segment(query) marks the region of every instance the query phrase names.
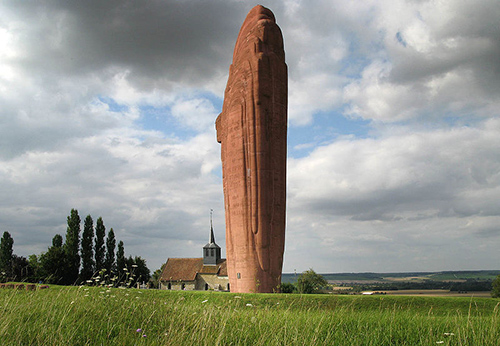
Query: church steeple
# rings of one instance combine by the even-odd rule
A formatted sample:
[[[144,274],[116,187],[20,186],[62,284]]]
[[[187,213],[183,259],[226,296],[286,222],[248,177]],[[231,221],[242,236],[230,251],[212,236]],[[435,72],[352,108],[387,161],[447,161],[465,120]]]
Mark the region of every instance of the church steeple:
[[[214,243],[215,245],[215,238],[213,229],[212,218],[212,210],[211,213],[211,217],[210,221],[211,227],[211,231],[209,241],[209,243]]]
[[[217,265],[217,263],[221,258],[221,249],[215,242],[215,238],[213,228],[212,218],[212,214],[213,210],[211,210],[210,217],[210,226],[211,224],[210,232],[209,243],[203,247],[203,265]]]

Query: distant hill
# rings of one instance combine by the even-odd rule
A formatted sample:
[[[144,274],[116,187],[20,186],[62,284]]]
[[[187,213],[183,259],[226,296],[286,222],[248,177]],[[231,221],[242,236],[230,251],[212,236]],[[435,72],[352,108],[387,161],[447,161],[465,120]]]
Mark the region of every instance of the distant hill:
[[[380,283],[403,282],[419,282],[427,280],[436,281],[456,281],[477,280],[481,281],[486,280],[492,280],[498,275],[500,275],[500,270],[479,270],[477,271],[451,271],[429,272],[411,272],[389,273],[374,273],[370,272],[364,273],[331,273],[321,274],[327,281],[334,283]],[[300,274],[283,273],[282,276],[282,282],[287,282],[294,283]]]

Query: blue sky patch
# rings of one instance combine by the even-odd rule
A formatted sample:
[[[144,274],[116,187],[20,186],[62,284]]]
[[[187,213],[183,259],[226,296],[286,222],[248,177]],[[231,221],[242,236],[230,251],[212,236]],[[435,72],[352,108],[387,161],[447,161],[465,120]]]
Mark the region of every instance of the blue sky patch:
[[[112,98],[104,96],[99,96],[98,98],[100,102],[104,103],[108,105],[110,111],[115,112],[121,113],[122,112],[126,112],[130,109],[127,105],[119,104]]]
[[[289,156],[296,158],[307,156],[313,150],[318,146],[324,145],[333,141],[339,138],[348,136],[356,138],[365,138],[369,136],[370,126],[370,121],[362,119],[347,118],[341,113],[337,111],[321,112],[314,115],[314,121],[311,125],[305,126],[290,126],[288,129],[288,146]]]

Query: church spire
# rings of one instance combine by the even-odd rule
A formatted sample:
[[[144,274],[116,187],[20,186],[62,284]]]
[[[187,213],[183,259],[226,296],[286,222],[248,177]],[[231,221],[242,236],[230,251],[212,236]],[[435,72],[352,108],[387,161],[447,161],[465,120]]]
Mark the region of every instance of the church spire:
[[[214,234],[213,227],[212,217],[213,209],[211,209],[210,214],[210,221],[211,229],[210,233],[209,244],[215,244],[215,238]]]
[[[210,234],[209,243],[203,247],[203,261],[204,265],[216,265],[221,258],[221,249],[215,242],[215,238],[213,229],[213,225],[212,216],[213,211],[211,208],[210,215]]]

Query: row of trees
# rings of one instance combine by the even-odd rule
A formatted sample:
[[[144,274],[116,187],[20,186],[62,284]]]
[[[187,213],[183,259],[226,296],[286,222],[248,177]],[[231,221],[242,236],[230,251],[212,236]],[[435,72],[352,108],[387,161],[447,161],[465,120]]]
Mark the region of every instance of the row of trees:
[[[47,251],[38,256],[33,254],[27,259],[13,254],[13,246],[14,240],[8,232],[4,232],[3,236],[0,242],[0,269],[3,281],[8,280],[53,283],[67,285],[83,283],[101,283],[132,286],[137,282],[148,282],[150,278],[150,272],[146,265],[146,261],[139,256],[125,258],[124,241],[119,241],[117,246],[114,232],[112,227],[107,234],[102,217],[98,218],[95,227],[91,214],[85,218],[83,232],[80,239],[81,225],[81,220],[77,210],[72,209],[67,219],[67,230],[65,242],[60,234],[56,234],[52,240],[52,244]]]

